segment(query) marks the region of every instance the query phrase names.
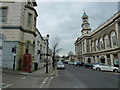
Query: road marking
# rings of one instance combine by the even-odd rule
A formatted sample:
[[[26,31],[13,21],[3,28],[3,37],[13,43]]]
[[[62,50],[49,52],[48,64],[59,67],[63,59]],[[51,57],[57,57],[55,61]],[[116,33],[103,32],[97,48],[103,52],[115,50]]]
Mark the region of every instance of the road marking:
[[[26,76],[21,79],[26,79],[31,76]]]
[[[9,85],[2,87],[5,88],[6,88],[13,85],[14,84],[7,84]]]
[[[53,78],[54,77],[50,77],[49,81],[47,83],[46,87],[50,87],[48,86],[50,85]]]
[[[55,76],[58,76],[58,70],[56,70],[56,72]]]
[[[40,84],[40,88],[44,88],[43,87],[46,82],[48,78],[47,76],[44,81]]]
[[[44,81],[40,84],[40,88],[46,87],[45,88],[49,86],[51,82],[51,80],[54,78],[52,77],[46,77]]]
[[[5,88],[6,88],[13,85],[13,84],[1,83],[0,84],[0,89]]]
[[[112,74],[120,75],[120,73],[114,73]]]

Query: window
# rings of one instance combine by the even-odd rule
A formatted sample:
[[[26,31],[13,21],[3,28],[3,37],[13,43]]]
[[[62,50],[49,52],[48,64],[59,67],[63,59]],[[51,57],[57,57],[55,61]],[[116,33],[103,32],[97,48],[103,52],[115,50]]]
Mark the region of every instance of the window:
[[[96,52],[98,49],[98,40],[96,40]]]
[[[29,53],[30,46],[30,42],[27,42],[26,45],[26,53]]]
[[[28,27],[31,28],[32,28],[32,14],[29,13],[28,16]]]
[[[0,8],[0,22],[6,22],[7,20],[7,7],[2,8],[4,7]]]
[[[85,45],[83,41],[83,54],[85,50],[84,45]]]
[[[105,48],[109,48],[109,40],[107,34],[105,37]]]
[[[96,50],[95,49],[94,44],[94,40],[92,43],[92,51]]]
[[[34,17],[34,28],[36,28],[36,17]]]
[[[115,32],[112,32],[111,35],[111,41],[112,47],[113,47],[117,45]]]
[[[103,46],[103,40],[101,36],[100,41],[100,49],[101,49],[105,48]]]

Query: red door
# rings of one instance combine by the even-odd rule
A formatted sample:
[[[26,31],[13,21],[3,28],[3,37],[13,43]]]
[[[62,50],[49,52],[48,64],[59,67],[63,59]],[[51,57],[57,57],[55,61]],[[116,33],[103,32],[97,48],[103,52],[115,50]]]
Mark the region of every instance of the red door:
[[[31,72],[31,54],[24,54],[23,56],[22,69],[24,72]]]

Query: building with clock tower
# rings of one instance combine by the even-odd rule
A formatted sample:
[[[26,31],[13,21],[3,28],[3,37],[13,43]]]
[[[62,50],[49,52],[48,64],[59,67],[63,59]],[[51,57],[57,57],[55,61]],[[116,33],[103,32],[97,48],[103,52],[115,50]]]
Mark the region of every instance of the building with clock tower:
[[[90,46],[89,48],[90,42],[90,38],[91,30],[90,25],[88,21],[88,15],[84,12],[82,16],[82,23],[81,27],[82,25],[82,30],[81,31],[82,35],[78,38],[76,42],[75,47],[76,51],[75,49],[76,53],[76,54],[80,61],[88,63],[86,62],[89,62],[90,64],[91,60],[89,57],[91,56],[89,52],[90,52]]]
[[[91,31],[90,25],[88,19],[88,15],[84,12],[82,16],[82,26],[81,24],[82,29],[81,31],[82,35],[76,39],[75,44],[74,42],[75,46],[75,55],[78,60],[85,63],[103,63],[108,64],[112,66],[119,67],[120,69],[120,10],[114,14],[113,15],[112,17],[99,26],[94,30]]]
[[[82,18],[82,26],[81,24],[82,28],[82,32],[81,30],[82,34],[83,35],[92,33],[91,32],[91,30],[90,25],[88,21],[88,16],[84,11]]]

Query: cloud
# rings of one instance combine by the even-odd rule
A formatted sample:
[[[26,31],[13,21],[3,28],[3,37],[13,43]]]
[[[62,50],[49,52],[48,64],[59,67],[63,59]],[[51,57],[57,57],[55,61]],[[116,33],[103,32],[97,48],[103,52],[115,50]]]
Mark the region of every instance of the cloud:
[[[89,17],[89,21],[92,29],[93,30],[97,27],[102,23],[104,22],[109,18],[118,10],[117,3],[115,2],[37,2],[38,6],[36,8],[39,16],[38,17],[37,23],[37,27],[43,36],[47,35],[45,34],[50,34],[50,43],[52,42],[54,38],[58,37],[60,40],[60,47],[64,48],[63,49],[63,51],[59,54],[68,54],[69,51],[74,51],[74,42],[78,36],[79,37],[81,34],[81,30],[82,18],[81,18],[83,14],[84,10],[84,8]]]

